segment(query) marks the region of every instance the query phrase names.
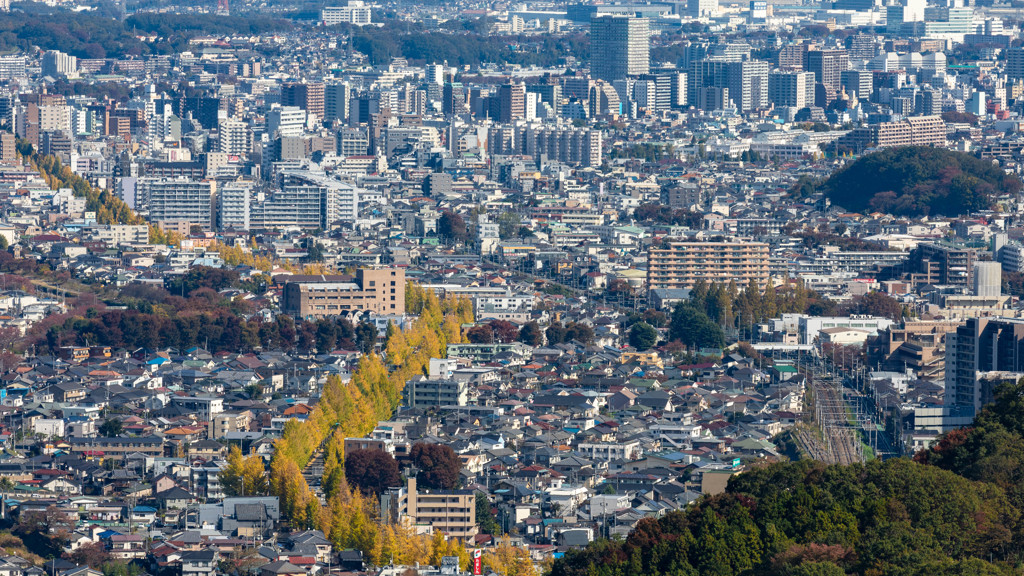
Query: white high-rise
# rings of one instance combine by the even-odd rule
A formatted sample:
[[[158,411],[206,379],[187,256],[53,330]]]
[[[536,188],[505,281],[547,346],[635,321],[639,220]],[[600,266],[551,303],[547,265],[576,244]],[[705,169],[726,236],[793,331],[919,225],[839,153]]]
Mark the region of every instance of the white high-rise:
[[[297,106],[283,106],[275,105],[267,112],[266,119],[266,130],[271,138],[295,136],[300,136],[304,133],[304,129],[306,122],[306,112]]]
[[[812,72],[792,71],[776,71],[769,75],[768,97],[770,102],[777,106],[804,108],[814,104],[814,92],[815,76]]]
[[[250,219],[252,188],[252,182],[238,181],[224,184],[218,192],[218,223],[220,230],[225,231],[229,230],[246,231],[250,229]]]
[[[41,70],[44,75],[56,78],[70,74],[77,71],[77,58],[62,52],[54,50],[49,50],[43,56],[41,62]]]
[[[591,42],[591,73],[593,77],[611,81],[649,73],[650,49],[650,33],[648,19],[616,15],[604,15],[592,18],[590,26]]]
[[[224,119],[219,122],[218,128],[217,151],[223,153],[233,155],[248,155],[252,149],[252,134],[246,123],[236,119]]]

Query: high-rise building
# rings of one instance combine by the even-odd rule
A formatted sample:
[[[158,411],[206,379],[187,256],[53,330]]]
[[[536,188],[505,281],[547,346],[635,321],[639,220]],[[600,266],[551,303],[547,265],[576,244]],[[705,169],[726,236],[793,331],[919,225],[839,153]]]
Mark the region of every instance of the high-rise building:
[[[604,15],[592,18],[590,27],[591,40],[591,75],[596,78],[612,81],[648,73],[650,56],[650,36],[648,20],[644,18],[639,18],[617,15]]]
[[[839,90],[841,73],[849,68],[849,56],[845,50],[812,50],[807,52],[805,70],[814,73],[816,82],[824,85],[834,90]]]
[[[973,292],[975,296],[990,298],[1001,296],[1001,276],[1002,270],[1000,262],[987,261],[975,263],[974,280]]]
[[[632,101],[636,103],[637,107],[649,114],[656,114],[660,109],[658,103],[658,94],[656,82],[652,79],[638,79],[633,86],[633,96]]]
[[[847,70],[840,73],[840,81],[842,89],[851,96],[855,93],[858,100],[865,100],[869,99],[873,91],[873,72],[866,70]]]
[[[934,89],[925,89],[918,94],[916,110],[917,114],[929,116],[936,116],[942,114],[942,94],[940,90]]]
[[[706,103],[731,100],[736,108],[742,112],[766,107],[769,101],[768,88],[769,67],[767,62],[755,60],[736,62],[730,62],[714,59],[709,59],[692,63],[688,78],[689,84],[689,101],[695,103],[702,101]],[[711,93],[707,92],[707,88],[715,88],[714,96],[709,99]],[[726,98],[721,89],[727,89],[728,93]]]
[[[16,146],[17,140],[14,134],[5,131],[0,133],[0,162],[9,163],[15,162],[17,159],[17,153]]]
[[[808,44],[796,44],[782,47],[779,52],[777,58],[777,64],[780,69],[804,69],[804,64],[808,48]]]
[[[382,496],[382,503],[388,502],[383,513],[397,522],[431,527],[435,531],[440,532],[464,542],[469,542],[479,533],[475,513],[475,494],[470,490],[438,491],[424,491],[417,488],[415,476],[407,479],[407,487],[403,489],[392,488]]]
[[[372,14],[371,7],[366,5],[360,0],[350,0],[343,6],[323,7],[321,14],[321,23],[325,26],[331,26],[341,24],[350,24],[360,26],[368,25],[372,23]]]
[[[814,76],[811,72],[797,71],[777,71],[769,74],[769,99],[774,105],[800,108],[804,108],[812,105],[814,100]]]
[[[919,244],[912,254],[911,263],[914,269],[913,278],[915,284],[950,285],[970,288],[974,281],[973,276],[975,267],[976,255],[975,250],[941,242],[928,242]]]
[[[648,97],[646,106],[640,104],[638,98],[634,97],[642,107],[646,107],[651,112],[655,112],[672,109],[677,109],[685,106],[687,97],[686,90],[686,74],[674,69],[664,69],[660,70],[652,70],[650,74],[646,74],[639,77],[640,81],[650,81],[654,83],[654,96],[653,101]],[[634,95],[637,93],[634,86]]]
[[[875,57],[878,52],[878,45],[876,37],[874,34],[859,33],[846,39],[846,45],[850,58],[854,59],[867,60]],[[867,0],[873,3],[875,0]]]
[[[945,144],[947,136],[945,123],[940,116],[922,116],[907,118],[899,121],[887,122],[856,128],[837,140],[839,144],[849,146],[857,151],[870,147],[919,146],[941,146]]]
[[[77,71],[77,58],[59,51],[51,50],[44,53],[41,63],[41,70],[44,75],[58,78],[62,76],[66,76]]]
[[[0,57],[0,80],[7,80],[15,78],[22,78],[26,77],[26,58],[23,56],[12,55]]]
[[[196,96],[183,98],[179,103],[178,108],[181,112],[182,118],[191,113],[192,118],[200,123],[203,129],[212,130],[217,126],[219,120],[220,110],[226,107],[226,102],[219,98],[211,97]]]
[[[995,387],[1007,379],[1015,382],[1024,370],[1024,321],[1016,319],[970,318],[953,333],[946,335],[945,398],[945,403],[956,416],[973,416],[985,405],[993,401]]]
[[[562,163],[596,167],[602,164],[602,134],[600,130],[581,129],[562,126],[540,125],[532,124],[528,125],[517,125],[513,140],[516,150],[510,153],[530,155],[536,158],[543,156]]]
[[[1005,74],[1011,79],[1024,79],[1024,47],[1018,47],[1014,48],[1010,48],[1006,50],[1006,57]]]
[[[925,20],[926,0],[899,0],[899,1],[886,7],[886,20],[887,32],[891,34],[903,34],[914,29],[916,23],[921,23]]]
[[[287,83],[282,86],[281,97],[281,105],[285,107],[291,106],[300,108],[310,115],[314,115],[322,121],[325,117],[325,85],[321,83]]]
[[[369,144],[369,137],[365,128],[342,128],[337,135],[337,154],[342,157],[355,156],[362,156],[368,154]]]
[[[521,84],[507,84],[500,87],[498,93],[498,107],[497,122],[508,123],[524,118],[525,113],[525,86]]]
[[[217,150],[219,152],[232,155],[248,155],[252,150],[252,144],[253,140],[251,131],[246,123],[236,119],[226,119],[221,121],[218,127]]]
[[[442,110],[445,115],[461,114],[468,111],[468,105],[467,93],[464,87],[461,83],[453,82],[448,82],[443,86],[442,105]]]
[[[302,136],[306,122],[306,112],[298,107],[290,106],[283,107],[275,105],[266,113],[266,132],[272,138],[280,136],[288,137],[295,136]]]
[[[218,194],[218,228],[223,231],[248,231],[250,227],[250,217],[252,190],[252,182],[239,181],[227,183],[220,187]]]
[[[718,0],[687,0],[686,5],[686,15],[692,18],[710,18],[716,16],[718,13],[719,4]]]
[[[445,78],[445,66],[440,64],[436,64],[425,65],[425,79],[426,83],[440,86],[444,84]]]
[[[39,106],[33,102],[28,102],[22,107],[18,107],[15,111],[14,125],[16,135],[20,138],[27,140],[35,147],[39,147],[40,129],[40,118]]]
[[[352,185],[328,177],[322,173],[303,170],[283,170],[280,177],[280,186],[271,193],[261,197],[252,205],[250,219],[252,229],[274,229],[291,226],[307,229],[331,229],[338,222],[354,222],[358,215],[359,190]]]
[[[764,243],[733,240],[716,242],[684,242],[668,241],[648,251],[648,287],[653,288],[691,288],[702,280],[709,283],[720,282],[724,284],[734,281],[740,286],[745,286],[752,280],[760,286],[766,286],[769,280],[769,246]]]
[[[349,104],[352,97],[352,93],[351,86],[346,83],[336,82],[327,85],[325,88],[324,103],[324,121],[329,123],[335,120],[344,121],[348,119],[349,113]]]
[[[358,269],[354,279],[349,276],[290,276],[285,283],[281,299],[282,312],[301,318],[316,318],[346,316],[366,311],[378,314],[400,315],[405,313],[405,273],[402,267],[372,269]]]

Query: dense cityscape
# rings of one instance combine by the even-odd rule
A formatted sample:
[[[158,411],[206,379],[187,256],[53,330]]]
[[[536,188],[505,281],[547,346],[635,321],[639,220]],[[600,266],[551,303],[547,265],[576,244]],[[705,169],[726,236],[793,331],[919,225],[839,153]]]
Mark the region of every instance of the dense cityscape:
[[[0,0],[0,576],[429,576],[481,574],[503,576],[1000,576],[1024,571],[1024,16],[1019,2],[956,0],[694,0],[635,3],[334,1]]]

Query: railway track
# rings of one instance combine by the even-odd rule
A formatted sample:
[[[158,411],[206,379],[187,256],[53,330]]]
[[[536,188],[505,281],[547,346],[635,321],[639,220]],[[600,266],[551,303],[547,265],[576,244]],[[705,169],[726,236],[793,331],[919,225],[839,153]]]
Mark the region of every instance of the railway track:
[[[805,431],[800,439],[811,457],[824,462],[845,465],[864,462],[864,457],[855,422],[851,423],[846,400],[842,392],[842,384],[835,376],[821,372],[809,373],[814,396],[816,421],[822,432],[821,442]]]

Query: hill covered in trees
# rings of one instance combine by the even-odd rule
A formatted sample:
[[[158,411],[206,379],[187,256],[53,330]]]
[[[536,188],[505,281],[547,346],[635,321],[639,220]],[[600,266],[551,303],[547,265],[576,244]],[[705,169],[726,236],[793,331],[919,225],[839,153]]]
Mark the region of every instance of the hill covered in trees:
[[[542,36],[538,37],[491,35],[474,31],[457,31],[445,32],[429,30],[409,30],[403,33],[385,25],[381,28],[367,27],[352,31],[351,47],[366,55],[370,63],[376,65],[386,64],[396,57],[403,57],[415,62],[437,62],[446,61],[454,65],[477,65],[487,62],[500,62],[523,65],[553,66],[563,64],[569,55],[581,60],[587,57],[588,45],[586,36],[574,35],[559,37]]]
[[[154,54],[176,53],[186,49],[190,39],[200,35],[221,34],[256,34],[289,30],[294,26],[290,21],[266,16],[231,16],[140,13],[131,16],[122,22],[108,14],[101,12],[76,12],[44,8],[33,8],[30,12],[18,11],[0,14],[0,51],[28,51],[34,46],[47,50],[58,50],[80,58],[121,58]],[[144,33],[159,35],[159,39],[153,43],[144,42],[135,36]]]
[[[871,461],[865,465],[841,466],[809,461],[765,465],[731,479],[726,493],[702,500],[684,512],[673,512],[660,519],[643,519],[625,541],[599,541],[582,550],[571,552],[554,564],[552,576],[701,575],[801,576],[886,575],[995,575],[1020,573],[1024,549],[1024,526],[1021,514],[1024,489],[1024,380],[998,389],[995,403],[978,416],[974,427],[949,433],[931,450],[912,460]]]
[[[999,167],[969,154],[939,148],[912,146],[884,149],[861,157],[835,173],[823,182],[809,188],[804,182],[799,188],[802,193],[815,190],[823,192],[834,204],[853,211],[877,211],[906,216],[936,215],[953,216],[990,208],[999,194],[1018,193],[1021,187],[1020,179],[1009,175]]]

